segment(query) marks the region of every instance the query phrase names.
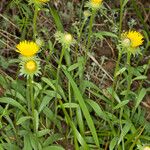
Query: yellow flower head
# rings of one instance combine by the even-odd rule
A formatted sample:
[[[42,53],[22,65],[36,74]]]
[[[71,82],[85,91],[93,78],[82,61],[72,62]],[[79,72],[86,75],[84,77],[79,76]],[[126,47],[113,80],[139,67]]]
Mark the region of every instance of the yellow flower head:
[[[20,63],[21,68],[20,71],[21,75],[27,76],[27,77],[36,75],[37,77],[40,73],[41,75],[40,68],[40,64],[39,59],[34,57],[35,58],[31,58],[24,60],[23,59]]]
[[[21,42],[16,46],[17,50],[16,51],[22,55],[26,57],[31,57],[35,55],[39,50],[40,48],[36,43],[31,41],[25,41],[27,40]]]
[[[89,2],[87,2],[86,6],[94,10],[95,10],[99,9],[102,3],[102,0],[89,0]]]
[[[145,146],[143,150],[150,150],[150,147],[148,146],[146,146],[146,148]]]
[[[144,38],[141,33],[140,33],[136,31],[128,31],[130,32],[126,32],[122,34],[123,38],[123,42],[126,41],[124,42],[128,42],[128,43],[131,48],[136,48],[143,44],[143,40],[144,42],[143,38]]]
[[[103,3],[102,2],[102,0],[91,0],[91,4],[92,3],[96,5]]]

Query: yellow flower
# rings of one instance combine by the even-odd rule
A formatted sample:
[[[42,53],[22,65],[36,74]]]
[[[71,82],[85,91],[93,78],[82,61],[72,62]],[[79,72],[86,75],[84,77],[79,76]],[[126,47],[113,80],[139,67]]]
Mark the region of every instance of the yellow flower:
[[[86,6],[94,10],[95,10],[99,9],[102,3],[102,0],[89,0],[91,1],[87,2]]]
[[[150,147],[146,146],[146,148],[145,146],[143,150],[150,150]]]
[[[144,38],[141,33],[140,33],[136,31],[131,31],[123,33],[122,37],[123,35],[123,41],[127,41],[125,42],[130,41],[130,43],[128,42],[131,48],[136,48],[143,44],[143,38]]]
[[[16,46],[17,50],[16,51],[22,55],[26,57],[31,57],[35,55],[39,50],[40,47],[34,42],[30,41],[25,41],[27,40],[21,42]]]
[[[36,75],[37,77],[40,73],[41,75],[40,68],[41,70],[40,66],[40,62],[38,58],[34,57],[33,58],[25,59],[27,60],[22,60],[20,63],[21,68],[20,71],[21,75],[27,76],[27,77]]]
[[[103,3],[102,2],[102,0],[91,0],[91,4],[92,3],[96,5]]]

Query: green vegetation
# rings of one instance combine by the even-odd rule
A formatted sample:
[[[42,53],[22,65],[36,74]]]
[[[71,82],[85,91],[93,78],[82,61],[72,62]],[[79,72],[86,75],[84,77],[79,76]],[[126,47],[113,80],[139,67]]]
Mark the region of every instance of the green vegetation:
[[[135,0],[122,0],[113,2],[110,0],[88,0],[90,1],[78,0],[71,1],[64,0],[60,1],[46,0],[13,0],[11,1],[3,0],[0,3],[0,20],[1,24],[0,31],[0,128],[0,150],[104,150],[149,150],[150,148],[150,91],[150,81],[149,77],[150,69],[150,46],[149,9],[150,2],[145,1],[142,3]]]

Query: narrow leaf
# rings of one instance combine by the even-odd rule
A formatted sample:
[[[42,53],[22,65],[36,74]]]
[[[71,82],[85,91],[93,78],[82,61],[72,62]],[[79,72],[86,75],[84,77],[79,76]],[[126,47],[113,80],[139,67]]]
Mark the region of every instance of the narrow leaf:
[[[4,103],[9,104],[20,109],[20,110],[26,114],[28,114],[28,113],[22,105],[15,100],[11,98],[6,97],[2,97],[1,99],[0,97],[0,103]]]
[[[95,127],[92,119],[86,105],[82,96],[79,89],[69,73],[67,71],[63,69],[63,70],[65,74],[69,80],[72,86],[77,102],[78,101],[83,113],[89,127],[93,136],[93,138],[95,142],[95,143],[99,148],[99,141]]]
[[[27,120],[31,119],[33,117],[29,116],[27,116],[23,117],[19,118],[19,119],[16,123],[17,125],[21,124]]]
[[[113,110],[118,109],[122,107],[128,103],[129,101],[130,100],[125,100],[123,101],[118,104],[112,109],[115,109]]]

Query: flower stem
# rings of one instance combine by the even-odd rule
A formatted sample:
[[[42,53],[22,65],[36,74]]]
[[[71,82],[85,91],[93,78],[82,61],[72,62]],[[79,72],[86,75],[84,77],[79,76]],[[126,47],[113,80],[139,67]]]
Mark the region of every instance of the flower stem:
[[[61,53],[60,58],[58,63],[57,74],[57,82],[59,82],[59,75],[62,62],[62,60],[66,50],[66,47],[63,47]]]
[[[127,68],[128,72],[127,85],[127,90],[125,96],[125,100],[126,100],[129,94],[130,89],[132,81],[132,70],[130,62],[131,64],[130,60],[131,58],[131,54],[129,51],[127,54]]]
[[[33,124],[34,132],[36,131],[35,118],[34,120],[35,116],[34,118],[34,112],[35,106],[34,99],[33,86],[33,78],[31,75],[29,79],[30,89],[30,94],[31,106],[32,114]]]
[[[89,50],[91,42],[92,29],[93,25],[94,17],[95,19],[96,10],[94,10],[93,9],[92,14],[90,18],[89,28],[88,39],[86,51],[86,57]]]
[[[61,52],[59,61],[58,62],[57,74],[55,75],[57,76],[56,80],[56,84],[55,88],[56,86],[55,92],[56,90],[55,97],[55,108],[57,108],[58,99],[57,101],[57,99],[58,95],[57,97],[58,92],[59,78],[60,71],[62,63],[62,60],[66,50],[66,47],[63,47]],[[57,116],[57,109],[55,109],[55,119]],[[53,128],[55,128],[55,123],[54,126]]]
[[[77,62],[78,54],[78,50],[80,46],[80,42],[82,38],[83,29],[85,25],[87,19],[84,19],[81,25],[80,32],[78,37],[76,46],[75,50],[76,54],[76,60]]]
[[[120,131],[122,132],[123,130],[122,122],[122,118],[124,111],[124,107],[121,107],[120,110],[120,117],[119,118],[120,122],[119,120],[120,124]],[[125,137],[121,136],[122,146],[122,150],[124,150],[124,138]],[[121,133],[121,134],[122,134],[122,133]]]
[[[37,19],[38,11],[38,7],[36,5],[35,7],[33,21],[33,35],[34,39],[36,39],[37,33]]]
[[[26,96],[28,108],[28,113],[30,114],[31,111],[30,106],[30,102],[31,104],[30,99],[30,80],[28,78],[26,85],[27,86],[26,89]]]
[[[121,35],[122,28],[123,14],[123,2],[124,1],[120,0],[120,15],[119,28],[119,38]]]
[[[116,89],[117,79],[117,75],[116,74],[119,69],[119,66],[122,55],[122,51],[119,51],[118,58],[116,64],[116,66],[114,74],[114,79],[113,84],[112,97],[113,101],[111,102],[114,102],[114,94]]]

